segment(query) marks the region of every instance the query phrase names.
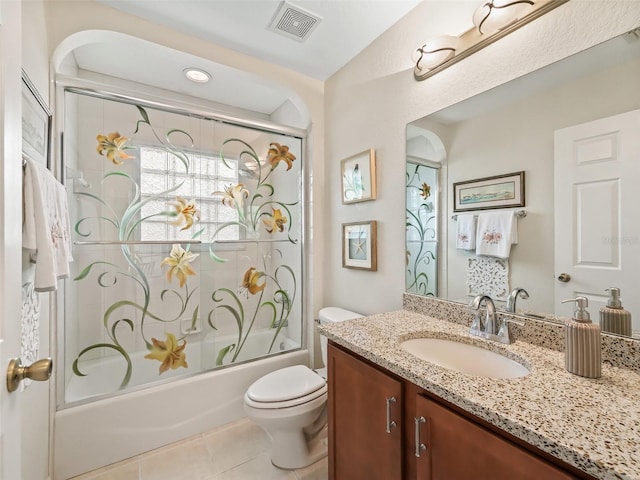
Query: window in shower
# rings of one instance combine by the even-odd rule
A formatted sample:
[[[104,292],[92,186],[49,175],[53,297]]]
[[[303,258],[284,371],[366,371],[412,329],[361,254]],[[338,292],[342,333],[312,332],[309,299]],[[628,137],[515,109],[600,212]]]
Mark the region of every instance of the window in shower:
[[[167,152],[156,147],[140,146],[139,150],[140,160],[140,184],[142,200],[148,201],[141,210],[141,216],[150,218],[141,224],[140,240],[189,239],[189,233],[173,222],[168,222],[161,216],[152,215],[170,209],[177,196],[186,201],[199,196],[198,227],[203,230],[203,238],[209,238],[221,224],[238,220],[237,212],[222,205],[218,198],[206,196],[207,192],[223,191],[225,185],[239,184],[238,175],[237,160],[227,159],[223,162],[218,155],[203,153],[187,153],[187,157],[192,168],[188,174],[182,173],[177,159]],[[238,240],[241,232],[237,227],[222,230],[222,237],[226,240]],[[156,192],[167,191],[175,185],[181,185],[178,190],[159,196]],[[204,190],[205,195],[199,195]]]
[[[63,153],[73,233],[73,271],[65,286],[64,347],[65,379],[63,405],[142,388],[173,377],[180,377],[301,348],[302,336],[302,138],[273,130],[258,129],[169,109],[156,109],[146,105],[75,89],[65,91]],[[73,181],[80,173],[86,182]]]

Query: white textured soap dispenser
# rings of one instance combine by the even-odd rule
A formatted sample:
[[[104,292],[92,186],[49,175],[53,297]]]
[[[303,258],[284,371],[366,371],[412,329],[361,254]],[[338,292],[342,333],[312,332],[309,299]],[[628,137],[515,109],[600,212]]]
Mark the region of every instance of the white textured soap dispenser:
[[[574,299],[563,300],[562,303],[571,302],[575,302],[577,306],[572,319],[565,322],[565,367],[571,373],[585,377],[592,378],[599,378],[601,374],[601,330],[599,325],[591,322],[589,313],[586,309],[588,306],[588,298],[579,296]]]

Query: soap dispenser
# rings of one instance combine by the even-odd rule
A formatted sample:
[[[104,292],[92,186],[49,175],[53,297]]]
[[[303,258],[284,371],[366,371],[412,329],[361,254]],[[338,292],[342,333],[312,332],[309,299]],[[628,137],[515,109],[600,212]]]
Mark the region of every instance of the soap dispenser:
[[[574,299],[563,300],[562,303],[575,302],[577,306],[572,319],[565,322],[565,367],[571,373],[585,377],[592,378],[599,378],[601,375],[601,331],[599,325],[595,324],[591,322],[589,313],[586,309],[588,306],[588,298],[579,296]]]
[[[628,310],[624,309],[620,300],[620,289],[616,287],[611,287],[606,290],[610,295],[606,306],[600,308],[600,326],[602,331],[617,334],[628,336],[632,336],[631,318],[631,314]]]

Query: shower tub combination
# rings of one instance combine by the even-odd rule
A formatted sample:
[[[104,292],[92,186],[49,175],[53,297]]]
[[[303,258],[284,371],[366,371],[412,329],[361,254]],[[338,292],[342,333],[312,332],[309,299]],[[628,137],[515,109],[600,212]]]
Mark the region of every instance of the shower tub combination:
[[[288,131],[257,129],[175,109],[74,87],[64,89],[64,156],[73,232],[73,270],[63,289],[58,362],[65,370],[58,375],[54,465],[55,478],[67,478],[121,460],[244,417],[243,396],[250,383],[273,370],[310,361],[302,341],[304,334],[302,291],[302,137]],[[71,179],[80,177],[87,181],[80,184]]]
[[[289,366],[308,363],[309,354],[307,350],[296,349],[292,351],[202,373],[124,394],[90,402],[60,410],[56,413],[55,428],[55,478],[66,479],[220,426],[246,416],[243,409],[243,397],[248,387],[259,378],[272,371]]]

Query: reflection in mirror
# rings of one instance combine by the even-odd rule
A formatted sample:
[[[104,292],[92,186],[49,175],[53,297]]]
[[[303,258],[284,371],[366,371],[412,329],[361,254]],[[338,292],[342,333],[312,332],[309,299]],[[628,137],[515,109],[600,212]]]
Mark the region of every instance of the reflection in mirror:
[[[406,292],[429,296],[435,296],[442,290],[438,288],[440,246],[439,219],[441,191],[440,186],[445,183],[444,177],[446,169],[442,168],[446,153],[440,139],[431,131],[410,125],[407,130],[406,198]]]
[[[526,172],[526,217],[518,221],[518,244],[512,246],[508,261],[508,289],[525,288],[530,296],[517,302],[517,312],[548,317],[572,317],[571,307],[559,302],[563,299],[587,296],[592,320],[598,322],[601,308],[607,305],[607,287],[620,288],[623,307],[631,312],[633,332],[640,330],[640,297],[634,294],[638,280],[632,277],[640,270],[640,223],[632,209],[640,203],[640,193],[634,185],[640,182],[639,152],[630,156],[625,152],[638,141],[620,145],[618,138],[607,134],[615,131],[605,125],[602,131],[588,129],[598,120],[615,118],[630,125],[637,133],[640,123],[630,112],[640,109],[640,35],[629,33],[597,46],[411,123],[407,128],[407,179],[415,169],[413,154],[418,130],[422,138],[439,143],[440,188],[440,212],[434,216],[441,228],[436,231],[437,297],[468,303],[467,281],[470,259],[476,258],[475,252],[456,249],[455,240],[456,223],[452,218],[453,210],[447,203],[454,183],[522,170]],[[589,177],[588,189],[582,174],[567,173],[560,166],[559,160],[598,167],[600,177]],[[630,167],[622,174],[616,174],[612,165],[616,162]],[[412,252],[411,242],[415,240],[407,227],[407,251]],[[567,131],[573,132],[568,144],[561,144]],[[413,279],[408,276],[407,291],[424,294],[410,287]],[[407,186],[407,215],[409,219],[409,191],[417,188]],[[496,302],[499,308],[506,309],[505,303]],[[412,275],[418,270],[412,265]]]
[[[437,196],[438,188],[438,169],[434,167],[407,161],[406,166],[407,183],[406,188],[406,226],[407,230],[406,273],[406,288],[408,292],[431,296],[435,296],[437,292],[437,251],[438,247],[437,226],[437,213],[434,200]]]

